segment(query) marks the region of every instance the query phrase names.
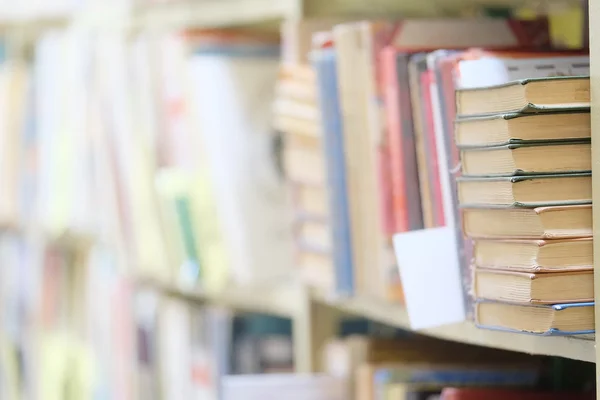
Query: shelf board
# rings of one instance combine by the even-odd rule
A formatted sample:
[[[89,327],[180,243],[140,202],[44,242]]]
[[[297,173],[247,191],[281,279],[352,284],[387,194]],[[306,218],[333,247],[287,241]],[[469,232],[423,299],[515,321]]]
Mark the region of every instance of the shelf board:
[[[260,313],[289,318],[293,318],[300,312],[302,288],[297,285],[288,284],[272,285],[258,285],[246,287],[236,286],[231,286],[219,292],[207,292],[200,289],[178,287],[174,285],[165,284],[146,279],[138,279],[137,282],[144,286],[150,287],[159,290],[168,295],[184,299],[193,302],[225,307],[235,310]]]
[[[298,0],[216,0],[194,1],[186,0],[178,3],[159,4],[148,7],[141,7],[134,11],[133,24],[137,27],[141,27],[165,29],[180,29],[200,27],[208,27],[239,26],[279,20],[293,16],[298,8]]]
[[[518,334],[480,329],[470,322],[464,322],[431,329],[423,330],[418,333],[442,339],[532,354],[557,356],[591,362],[595,362],[595,342],[590,336],[586,338],[568,337],[543,337],[534,335]],[[333,300],[315,293],[316,300],[347,313],[357,315],[406,330],[411,330],[407,312],[403,306],[357,298]]]
[[[533,335],[519,334],[479,329],[469,321],[420,331],[416,333],[447,340],[531,354],[557,356],[591,362],[595,362],[595,342],[589,335],[585,338],[571,337],[544,337]],[[173,296],[200,303],[226,307],[236,310],[269,314],[293,319],[302,315],[305,310],[303,301],[307,292],[299,285],[292,284],[270,285],[259,285],[247,287],[232,286],[218,293],[209,293],[194,289],[185,289],[141,279],[140,283],[147,285]],[[411,331],[409,319],[405,308],[401,305],[360,298],[332,298],[313,290],[308,292],[312,301],[326,305],[343,313],[356,315],[409,331]]]

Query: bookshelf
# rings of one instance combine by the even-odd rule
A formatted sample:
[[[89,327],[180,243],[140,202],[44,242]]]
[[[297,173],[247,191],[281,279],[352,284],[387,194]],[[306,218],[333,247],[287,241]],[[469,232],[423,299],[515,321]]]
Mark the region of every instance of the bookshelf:
[[[424,16],[441,14],[456,14],[466,3],[461,0],[452,0],[447,2],[410,0],[402,1],[379,0],[374,2],[334,0],[325,2],[317,0],[211,0],[199,2],[186,1],[175,5],[167,4],[128,8],[114,7],[83,10],[69,15],[61,15],[0,19],[0,30],[7,31],[34,30],[49,26],[73,25],[79,27],[105,29],[122,28],[179,29],[193,27],[209,27],[251,25],[273,22],[287,18],[306,16],[321,16],[325,17],[378,15],[390,12]],[[180,288],[142,279],[138,282],[144,286],[150,286],[172,296],[203,304],[209,304],[237,310],[265,313],[293,319],[296,369],[301,372],[319,370],[318,353],[320,345],[333,334],[337,318],[344,313],[364,317],[410,331],[409,316],[403,307],[363,298],[332,298],[324,293],[306,288],[292,282],[279,283],[253,287],[231,287],[222,292],[214,293]],[[419,332],[432,337],[532,354],[557,356],[592,362],[600,357],[600,351],[593,338],[544,337],[510,334],[478,329],[469,322]],[[592,116],[593,157],[600,160],[600,101],[600,25],[590,23],[591,88],[593,105]],[[517,0],[500,0],[496,1],[477,0],[466,2],[471,7],[484,4],[519,6],[528,2]],[[600,235],[600,208],[594,211],[595,233]],[[590,2],[590,16],[600,15],[600,3]],[[600,198],[600,178],[593,180],[594,198]],[[90,238],[78,239],[78,234],[69,234],[60,239],[66,243]],[[595,287],[600,287],[600,261],[596,261]],[[544,1],[537,6],[549,8],[560,2]],[[595,242],[596,260],[600,260],[600,243]],[[596,326],[600,331],[600,310],[596,309]],[[600,175],[600,167],[595,163],[594,172]],[[600,301],[600,291],[596,290],[596,301]],[[600,373],[596,374],[600,391]]]

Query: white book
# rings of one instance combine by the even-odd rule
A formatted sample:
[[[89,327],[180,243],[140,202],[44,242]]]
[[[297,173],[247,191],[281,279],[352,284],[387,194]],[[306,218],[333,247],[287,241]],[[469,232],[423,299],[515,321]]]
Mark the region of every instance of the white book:
[[[567,56],[565,57],[530,58],[521,59],[494,57],[484,57],[477,59],[460,61],[458,67],[459,74],[458,88],[469,88],[484,87],[503,84],[515,80],[530,78],[538,78],[554,76],[573,76],[590,75],[589,56]]]
[[[158,202],[154,186],[154,176],[156,169],[152,146],[147,137],[136,124],[132,104],[132,73],[129,67],[129,48],[124,36],[117,33],[111,34],[107,33],[99,39],[98,61],[104,64],[98,69],[99,77],[98,85],[103,91],[101,97],[103,101],[102,108],[105,112],[109,144],[115,176],[119,190],[120,204],[121,209],[119,214],[123,219],[124,235],[128,245],[131,265],[142,275],[163,281],[171,281],[175,267],[169,264],[166,252],[163,226],[158,207]]]
[[[190,69],[193,106],[193,114],[202,143],[202,150],[207,156],[213,187],[218,206],[217,215],[232,262],[231,270],[234,279],[241,284],[280,278],[289,274],[292,266],[292,238],[290,226],[291,212],[286,194],[285,183],[278,171],[272,136],[270,106],[273,100],[278,68],[278,59],[273,57],[233,56],[214,54],[197,54],[191,58]]]
[[[230,376],[225,377],[222,383],[223,395],[222,400],[263,400],[274,399],[297,400],[345,400],[349,398],[347,391],[347,382],[343,379],[333,377],[325,375],[279,374],[269,374],[265,375],[252,375]]]

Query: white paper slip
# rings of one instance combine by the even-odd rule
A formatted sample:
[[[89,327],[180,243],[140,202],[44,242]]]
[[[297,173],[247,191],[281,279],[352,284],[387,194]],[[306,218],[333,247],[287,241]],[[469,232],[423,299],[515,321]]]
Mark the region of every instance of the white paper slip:
[[[396,234],[394,238],[394,246],[405,296],[406,305],[411,326],[415,330],[431,328],[466,320],[464,300],[462,288],[458,253],[456,245],[455,231],[449,227],[443,227]]]

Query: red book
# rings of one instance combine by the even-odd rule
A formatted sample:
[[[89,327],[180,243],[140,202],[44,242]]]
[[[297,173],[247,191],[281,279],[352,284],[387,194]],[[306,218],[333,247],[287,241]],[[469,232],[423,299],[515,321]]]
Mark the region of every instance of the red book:
[[[595,393],[562,392],[545,392],[522,390],[486,389],[471,389],[467,388],[463,389],[447,388],[442,391],[441,400],[529,400],[590,400],[595,399]]]
[[[429,177],[432,185],[433,202],[433,227],[445,226],[444,207],[440,173],[438,150],[435,132],[432,97],[430,88],[432,84],[433,73],[430,69],[421,73],[421,93],[422,105],[425,117],[425,122],[424,131],[427,150],[427,157],[428,171],[432,172]]]

